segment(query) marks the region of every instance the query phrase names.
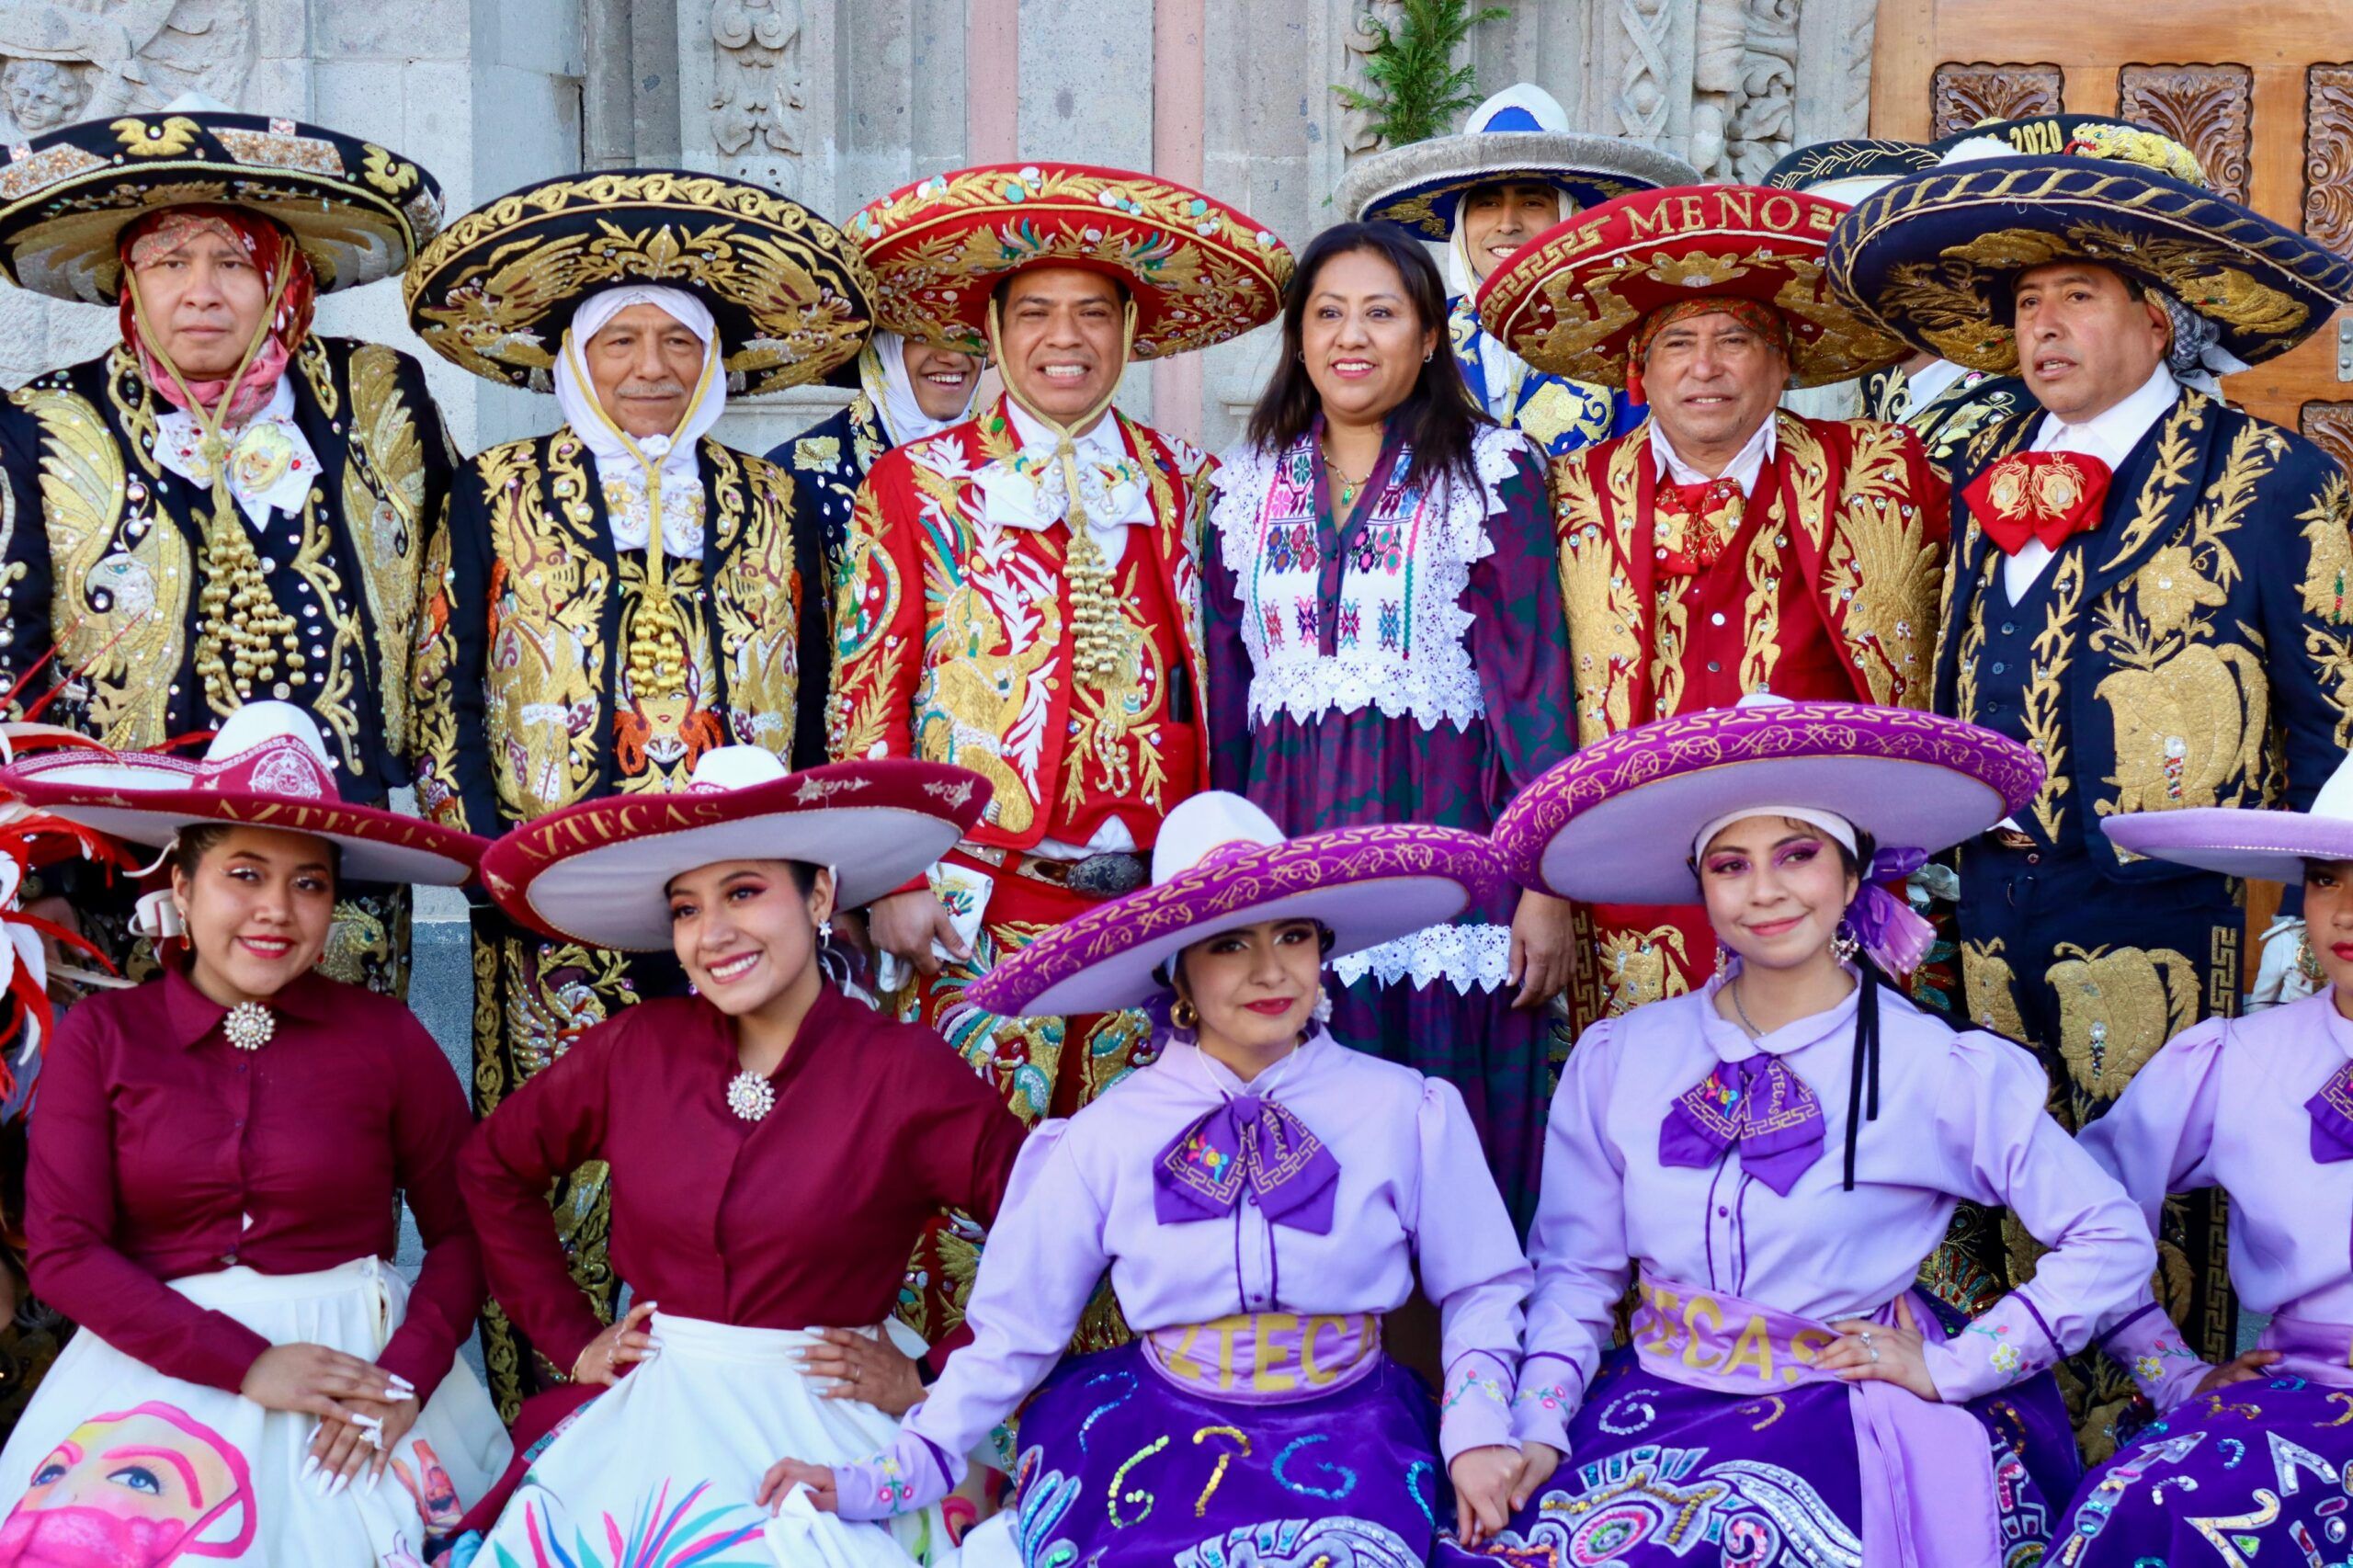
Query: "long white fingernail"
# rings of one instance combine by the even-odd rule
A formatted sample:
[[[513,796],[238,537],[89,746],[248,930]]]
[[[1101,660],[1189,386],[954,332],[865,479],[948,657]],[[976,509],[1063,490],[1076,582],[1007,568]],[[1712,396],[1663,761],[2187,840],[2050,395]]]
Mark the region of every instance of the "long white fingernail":
[[[316,1454],[307,1456],[303,1467],[298,1479],[308,1480],[316,1473],[321,1464]]]
[[[372,1494],[381,1478],[381,1471],[376,1471],[371,1468],[368,1473],[364,1490],[367,1494]]]
[[[338,1472],[334,1478],[327,1496],[331,1498],[341,1494],[348,1486],[349,1477],[347,1472]]]
[[[355,1412],[349,1418],[352,1424],[363,1428],[381,1431],[382,1424],[381,1419],[363,1413]]]

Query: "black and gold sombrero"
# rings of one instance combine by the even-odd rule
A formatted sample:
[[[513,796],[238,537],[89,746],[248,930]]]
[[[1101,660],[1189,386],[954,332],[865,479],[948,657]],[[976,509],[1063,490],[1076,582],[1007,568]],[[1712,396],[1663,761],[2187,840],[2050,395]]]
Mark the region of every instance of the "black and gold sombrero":
[[[251,209],[284,227],[310,260],[320,293],[353,287],[396,274],[439,228],[444,208],[439,185],[420,165],[374,142],[290,119],[177,105],[157,112],[77,123],[0,150],[0,272],[26,290],[67,301],[114,303],[121,284],[118,241],[124,227],[158,210],[205,202]]]
[[[436,352],[475,375],[532,390],[549,391],[564,329],[585,299],[608,287],[634,283],[682,288],[702,300],[716,319],[732,390],[756,394],[815,381],[858,352],[871,327],[871,280],[858,251],[834,225],[800,204],[756,185],[719,175],[672,169],[631,169],[575,175],[519,188],[457,219],[410,265],[404,283],[411,326]]]
[[[1939,142],[1940,166],[1902,179],[1856,204],[1831,238],[1826,266],[1837,294],[1915,347],[1973,369],[2008,375],[2018,366],[2010,304],[2012,280],[2023,270],[2062,260],[2088,261],[2165,291],[2220,329],[2219,346],[2249,366],[2277,358],[2323,326],[2353,293],[2353,264],[2302,234],[2203,187],[2195,157],[2177,142],[2143,127],[2097,117],[2047,116],[1972,129]]]

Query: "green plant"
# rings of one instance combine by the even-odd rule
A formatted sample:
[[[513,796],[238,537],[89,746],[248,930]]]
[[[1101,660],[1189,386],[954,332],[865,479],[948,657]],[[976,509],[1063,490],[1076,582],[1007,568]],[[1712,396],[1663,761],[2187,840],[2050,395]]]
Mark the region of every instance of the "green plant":
[[[1453,53],[1477,25],[1508,16],[1505,6],[1489,5],[1473,10],[1467,0],[1403,0],[1395,27],[1370,12],[1359,18],[1360,27],[1378,40],[1367,55],[1365,73],[1370,94],[1339,84],[1333,88],[1347,108],[1371,115],[1370,130],[1382,146],[1399,146],[1450,131],[1456,115],[1475,104],[1475,67],[1452,65]]]

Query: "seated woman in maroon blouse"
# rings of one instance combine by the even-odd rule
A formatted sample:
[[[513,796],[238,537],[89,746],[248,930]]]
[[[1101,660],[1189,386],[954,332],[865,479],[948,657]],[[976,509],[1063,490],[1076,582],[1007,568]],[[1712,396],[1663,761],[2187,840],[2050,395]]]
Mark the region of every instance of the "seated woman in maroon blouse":
[[[696,994],[644,1002],[583,1033],[559,1060],[496,1108],[460,1158],[460,1176],[497,1301],[535,1346],[598,1393],[540,1445],[478,1555],[483,1563],[597,1562],[654,1561],[673,1529],[722,1562],[781,1560],[847,1563],[926,1560],[949,1544],[938,1509],[881,1526],[815,1517],[774,1521],[754,1500],[774,1455],[821,1450],[831,1462],[862,1458],[891,1440],[919,1387],[885,1393],[894,1358],[865,1333],[807,1325],[873,1325],[891,1315],[918,1231],[942,1207],[994,1217],[1024,1131],[995,1093],[929,1029],[888,1019],[840,993],[820,968],[830,913],[887,894],[948,850],[982,814],[989,786],[963,769],[907,760],[845,763],[789,775],[765,749],[729,745],[704,756],[686,793],[586,801],[513,831],[485,853],[483,881],[509,915],[556,938],[608,949],[674,950]],[[571,1277],[543,1197],[557,1176],[592,1160],[611,1168],[610,1255],[635,1303],[606,1327]]]
[[[470,1122],[458,1078],[424,1027],[398,1002],[316,974],[340,878],[456,884],[471,874],[483,841],[390,812],[343,805],[314,721],[290,704],[264,701],[232,714],[203,759],[80,751],[35,758],[0,773],[0,786],[58,815],[135,844],[167,846],[171,889],[141,901],[151,936],[172,938],[161,977],[72,1007],[48,1050],[32,1114],[27,1215],[33,1288],[81,1326],[0,1452],[0,1563],[413,1563],[506,1463],[509,1446],[482,1387],[454,1357],[483,1294],[480,1259],[457,1189],[455,1162]],[[414,1288],[391,1267],[404,1194],[426,1248]]]

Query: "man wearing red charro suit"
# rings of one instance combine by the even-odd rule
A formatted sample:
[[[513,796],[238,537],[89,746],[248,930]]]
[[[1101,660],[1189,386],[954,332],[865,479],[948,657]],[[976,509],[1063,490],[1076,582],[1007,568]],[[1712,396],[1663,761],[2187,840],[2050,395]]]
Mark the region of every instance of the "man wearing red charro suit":
[[[962,1002],[965,986],[1007,953],[1098,899],[1141,886],[1161,821],[1177,801],[1208,784],[1196,551],[1215,464],[1200,451],[1109,410],[1119,376],[1131,360],[1209,346],[1272,317],[1291,262],[1279,240],[1225,205],[1150,176],[1066,165],[974,169],[929,179],[875,202],[848,223],[875,277],[882,324],[911,337],[991,354],[1007,392],[972,419],[891,451],[870,472],[852,510],[838,601],[830,747],[837,758],[910,756],[960,764],[991,778],[995,797],[983,823],[925,879],[871,906],[869,929],[883,958],[885,1005],[933,1025],[1001,1088],[1024,1121],[1070,1114],[1152,1054],[1152,1030],[1140,1012],[1025,1020],[983,1014]],[[958,1222],[936,1233],[917,1256],[904,1309],[933,1342],[956,1325],[971,1280],[974,1236]]]

